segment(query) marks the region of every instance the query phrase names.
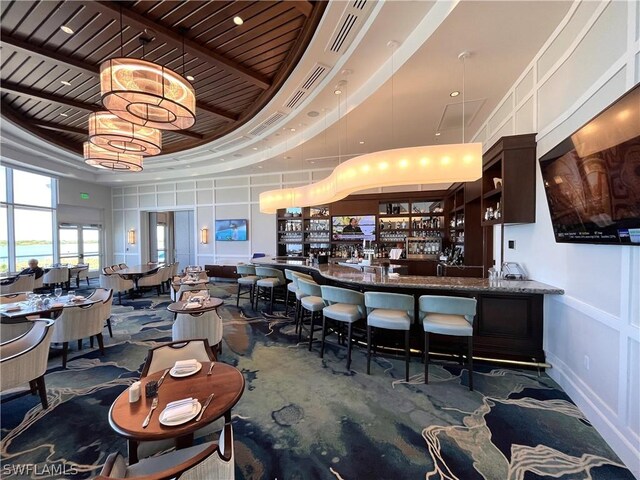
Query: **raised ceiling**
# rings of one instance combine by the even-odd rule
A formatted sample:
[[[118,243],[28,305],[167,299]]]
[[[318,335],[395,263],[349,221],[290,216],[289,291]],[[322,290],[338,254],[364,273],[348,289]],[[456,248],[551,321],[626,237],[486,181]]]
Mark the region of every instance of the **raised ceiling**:
[[[321,1],[225,1],[205,2],[165,1],[79,2],[74,0],[56,1],[3,0],[1,22],[1,89],[2,115],[38,136],[78,154],[87,138],[87,114],[101,109],[99,78],[99,65],[106,59],[122,55],[139,59],[144,54],[140,36],[152,39],[144,48],[145,59],[164,65],[186,76],[192,76],[197,98],[197,122],[190,130],[163,132],[163,154],[176,152],[210,142],[234,130],[253,117],[274,95],[297,64],[317,27],[327,3]],[[238,27],[232,19],[239,15],[245,22]],[[70,27],[74,34],[65,33],[60,26]]]

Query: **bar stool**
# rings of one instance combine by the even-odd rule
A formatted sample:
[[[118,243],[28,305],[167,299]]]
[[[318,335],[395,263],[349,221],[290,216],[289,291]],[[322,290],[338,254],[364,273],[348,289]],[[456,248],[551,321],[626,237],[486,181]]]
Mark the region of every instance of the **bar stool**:
[[[312,346],[315,322],[316,318],[320,316],[325,304],[322,298],[321,286],[314,282],[301,278],[297,278],[297,288],[305,295],[300,300],[302,308],[302,315],[300,323],[300,328],[298,332],[298,342],[301,342],[302,326],[304,319],[304,312],[305,310],[311,313],[311,320],[309,334],[309,352]]]
[[[294,282],[294,271],[289,269],[285,269],[284,272],[285,278],[290,281],[287,285],[287,290],[285,296],[285,315],[288,316],[288,312],[291,293],[295,298],[296,294],[297,288]]]
[[[236,265],[236,272],[241,276],[237,280],[238,286],[236,306],[239,307],[239,303],[240,297],[246,295],[248,292],[251,305],[253,306],[253,301],[255,286],[258,279],[256,275],[255,267],[252,265]],[[243,288],[248,289],[248,291],[241,293]]]
[[[424,344],[425,384],[428,384],[429,344],[429,333],[462,337],[468,337],[468,356],[469,390],[473,392],[473,326],[477,303],[476,299],[460,297],[423,295],[419,299],[419,305],[420,317],[423,321],[424,335]]]
[[[322,342],[320,357],[323,358],[327,328],[327,320],[339,322],[348,325],[347,342],[347,370],[350,370],[352,347],[352,325],[359,320],[366,318],[366,310],[363,294],[353,290],[342,288],[323,285],[321,287],[322,298],[326,305],[323,309]]]
[[[293,271],[293,278],[292,282],[294,286],[295,290],[296,300],[294,316],[295,326],[295,333],[298,333],[298,329],[300,328],[300,318],[302,310],[301,301],[302,298],[307,295],[300,290],[297,282],[299,278],[301,278],[310,282],[315,283],[312,276],[298,272]]]
[[[367,374],[370,374],[370,369],[372,328],[405,331],[405,360],[406,364],[405,373],[405,379],[409,382],[409,365],[410,361],[409,338],[409,333],[411,324],[414,314],[414,297],[410,295],[378,292],[365,292],[365,304],[367,311]]]
[[[259,300],[259,296],[261,289],[270,291],[269,302],[269,314],[273,314],[273,307],[275,294],[275,290],[284,286],[285,282],[284,276],[281,270],[268,267],[255,267],[256,274],[259,278],[256,282],[256,290],[254,295],[255,301],[255,308],[257,311]]]

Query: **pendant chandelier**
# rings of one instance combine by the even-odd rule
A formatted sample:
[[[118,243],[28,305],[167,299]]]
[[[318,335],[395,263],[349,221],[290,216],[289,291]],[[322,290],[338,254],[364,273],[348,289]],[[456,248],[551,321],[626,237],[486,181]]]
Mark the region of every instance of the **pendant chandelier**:
[[[399,148],[375,152],[355,157],[340,163],[328,177],[315,183],[299,187],[267,191],[260,194],[259,200],[261,213],[275,213],[281,208],[316,206],[337,201],[346,197],[352,193],[366,189],[393,186],[465,182],[478,180],[482,174],[482,143],[464,143],[464,61],[468,55],[466,51],[458,56],[463,63],[463,95],[462,144],[434,145]],[[392,142],[393,144],[393,91],[392,89],[391,121]],[[389,46],[396,48],[396,42],[389,42]],[[392,55],[392,82],[394,73]]]
[[[131,58],[113,58],[102,63],[100,67],[100,84],[103,104],[108,110],[122,119],[138,125],[167,130],[178,130],[190,128],[195,122],[195,90],[187,80],[173,70],[149,61]]]
[[[83,147],[85,163],[94,167],[116,171],[121,171],[138,172],[143,170],[142,164],[143,160],[142,156],[137,154],[117,153],[97,146],[90,142],[84,142]]]
[[[88,124],[89,124],[89,141],[96,146],[118,153],[134,154],[146,156],[158,155],[161,151],[162,143],[161,131],[147,126],[136,125],[121,119],[112,113],[105,111],[90,113]]]

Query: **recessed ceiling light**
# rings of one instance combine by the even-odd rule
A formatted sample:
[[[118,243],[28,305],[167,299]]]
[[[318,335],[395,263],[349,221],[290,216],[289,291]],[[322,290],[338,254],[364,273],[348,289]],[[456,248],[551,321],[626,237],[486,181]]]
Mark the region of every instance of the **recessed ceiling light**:
[[[264,166],[258,165],[257,168],[262,169],[263,167]]]
[[[236,16],[233,18],[233,22],[237,25],[239,26],[241,25],[245,22],[243,20],[240,16]]]
[[[259,149],[256,147],[251,148],[255,151],[256,151]]]
[[[188,75],[187,74],[186,79],[190,81],[194,81],[195,79],[192,75]]]
[[[188,165],[187,163],[186,168],[191,168],[191,165]]]
[[[365,144],[365,141],[359,141],[360,146],[361,145]]]
[[[295,132],[297,130],[294,128],[290,128],[291,133],[292,132]]]
[[[66,113],[60,113],[60,116],[67,117],[68,117],[68,114]]]
[[[435,136],[439,136],[442,134],[440,132],[436,132],[435,135]]]
[[[454,91],[450,93],[450,97],[456,97],[461,93],[458,91]]]
[[[342,94],[342,90],[340,88],[336,88],[334,91],[334,94],[338,95]]]
[[[62,31],[68,34],[74,34],[74,30],[69,27],[65,25],[62,25],[60,28]]]
[[[286,160],[293,158],[290,156],[284,156],[283,158]]]
[[[62,84],[66,86],[71,86],[71,82],[63,80],[62,79],[61,84]]]
[[[315,161],[312,160],[308,163],[315,164]]]

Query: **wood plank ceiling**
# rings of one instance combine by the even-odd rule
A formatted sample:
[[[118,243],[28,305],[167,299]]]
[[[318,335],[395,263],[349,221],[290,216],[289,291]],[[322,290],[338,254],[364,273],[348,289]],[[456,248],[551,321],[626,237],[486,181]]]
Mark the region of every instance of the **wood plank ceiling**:
[[[102,110],[98,75],[100,64],[107,59],[121,56],[121,48],[125,57],[142,58],[141,34],[153,40],[144,47],[145,59],[167,66],[181,74],[193,76],[197,100],[197,123],[187,131],[163,131],[163,154],[173,153],[209,142],[234,130],[251,118],[272,98],[291,72],[304,52],[316,29],[326,5],[325,1],[124,1],[120,2],[63,0],[53,1],[2,0],[0,92],[2,115],[38,136],[79,154],[87,137],[87,119],[90,112]],[[64,24],[75,32],[69,35],[60,29]],[[245,22],[239,27],[233,21],[239,15]]]

